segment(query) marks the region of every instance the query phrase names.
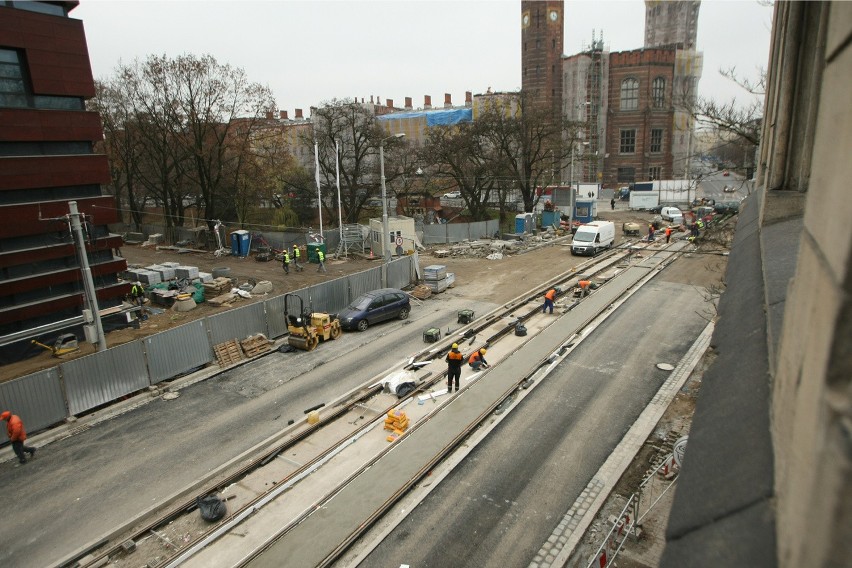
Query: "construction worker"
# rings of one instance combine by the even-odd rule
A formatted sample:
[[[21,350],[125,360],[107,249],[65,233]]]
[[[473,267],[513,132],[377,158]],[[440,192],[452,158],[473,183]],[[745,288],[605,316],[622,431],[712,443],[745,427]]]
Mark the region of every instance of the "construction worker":
[[[669,225],[669,227],[666,227],[665,231],[666,241],[667,245],[670,241],[670,238],[672,233],[672,229]]]
[[[285,274],[289,275],[289,271],[290,259],[288,251],[286,249],[283,251],[283,255],[282,266],[285,272]]]
[[[545,295],[544,303],[542,307],[542,314],[549,308],[551,314],[553,313],[554,303],[556,292],[553,288],[548,291]]]
[[[131,296],[134,303],[141,307],[144,303],[144,290],[141,284],[142,283],[138,281],[134,283],[131,289]]]
[[[303,270],[303,266],[299,263],[301,255],[300,247],[296,243],[293,246],[293,264],[295,269],[300,272]]]
[[[586,297],[590,293],[590,289],[591,281],[587,280],[582,280],[578,282],[579,288],[580,286],[581,296]]]
[[[327,272],[324,263],[325,255],[322,250],[317,250],[319,265],[317,271],[320,272],[320,271],[324,273]]]
[[[649,224],[648,233],[648,241],[654,241],[655,229],[655,228],[653,224]]]
[[[451,349],[445,358],[448,365],[447,378],[447,387],[448,393],[453,392],[453,386],[455,383],[455,390],[459,391],[459,385],[462,365],[464,361],[464,355],[459,351],[459,347],[457,343],[453,343]]]
[[[484,357],[486,353],[486,348],[483,347],[473,353],[468,360],[468,365],[475,371],[479,371],[482,367],[486,368],[489,366],[487,362]]]
[[[24,464],[27,460],[24,454],[29,452],[31,459],[34,455],[37,448],[26,446],[24,443],[27,437],[25,429],[21,420],[17,415],[13,415],[10,411],[4,411],[0,416],[0,420],[7,420],[7,431],[8,437],[12,444],[13,450],[19,459],[20,464]]]

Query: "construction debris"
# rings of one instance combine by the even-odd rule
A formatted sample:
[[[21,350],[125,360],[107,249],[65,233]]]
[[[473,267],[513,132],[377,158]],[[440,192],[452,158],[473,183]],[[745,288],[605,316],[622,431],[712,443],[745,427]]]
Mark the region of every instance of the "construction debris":
[[[424,285],[418,285],[409,293],[411,296],[419,300],[423,300],[428,299],[432,295],[432,291],[428,286]]]

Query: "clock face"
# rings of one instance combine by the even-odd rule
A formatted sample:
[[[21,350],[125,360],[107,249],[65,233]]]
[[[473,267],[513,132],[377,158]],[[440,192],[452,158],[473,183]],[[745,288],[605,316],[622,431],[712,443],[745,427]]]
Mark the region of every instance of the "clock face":
[[[529,14],[524,14],[522,20],[524,26],[528,26],[529,24],[530,18]]]
[[[551,11],[549,15],[551,21],[556,21],[558,18],[558,12],[556,11]]]

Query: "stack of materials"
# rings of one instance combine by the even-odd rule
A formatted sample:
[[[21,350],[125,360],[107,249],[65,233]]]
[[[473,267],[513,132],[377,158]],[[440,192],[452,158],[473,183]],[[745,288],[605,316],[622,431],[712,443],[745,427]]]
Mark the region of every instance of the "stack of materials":
[[[433,293],[440,293],[446,290],[450,286],[447,277],[446,265],[431,265],[424,268],[424,284],[429,287]]]
[[[428,286],[424,285],[417,285],[410,293],[411,296],[417,299],[422,300],[428,299],[432,294],[431,290]]]
[[[393,442],[407,430],[409,425],[409,420],[405,412],[400,410],[389,410],[384,424],[384,428],[391,431],[391,434],[387,437],[387,441]]]
[[[205,298],[208,298],[208,302],[213,305],[219,306],[230,303],[236,300],[237,296],[231,292],[232,288],[232,283],[229,278],[219,277],[214,279],[209,283],[203,283]]]
[[[188,279],[192,280],[200,277],[199,268],[192,266],[180,265],[175,268],[175,276],[180,279]],[[164,265],[167,263],[163,263]]]
[[[255,334],[257,335],[252,335],[240,342],[243,351],[247,357],[252,357],[270,351],[270,343],[264,334]]]

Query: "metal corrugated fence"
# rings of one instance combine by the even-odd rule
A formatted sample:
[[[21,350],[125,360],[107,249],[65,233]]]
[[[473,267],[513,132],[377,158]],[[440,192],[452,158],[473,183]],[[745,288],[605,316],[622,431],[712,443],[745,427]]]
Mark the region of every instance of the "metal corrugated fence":
[[[63,420],[68,416],[61,387],[58,368],[51,368],[0,384],[0,411],[8,410],[21,417],[26,429],[30,432],[45,428]],[[0,431],[0,441],[9,440],[3,427]]]
[[[178,376],[213,361],[214,355],[207,332],[206,320],[199,320],[153,335],[144,339],[150,382],[152,384]]]
[[[150,384],[144,358],[142,342],[136,341],[121,345],[84,357],[61,364],[60,371],[64,380],[69,413],[73,415],[112,401],[123,396],[145,388]]]
[[[225,341],[235,339],[240,340],[259,333],[268,334],[263,301],[242,307],[228,310],[222,313],[206,317],[211,344],[216,345]]]

